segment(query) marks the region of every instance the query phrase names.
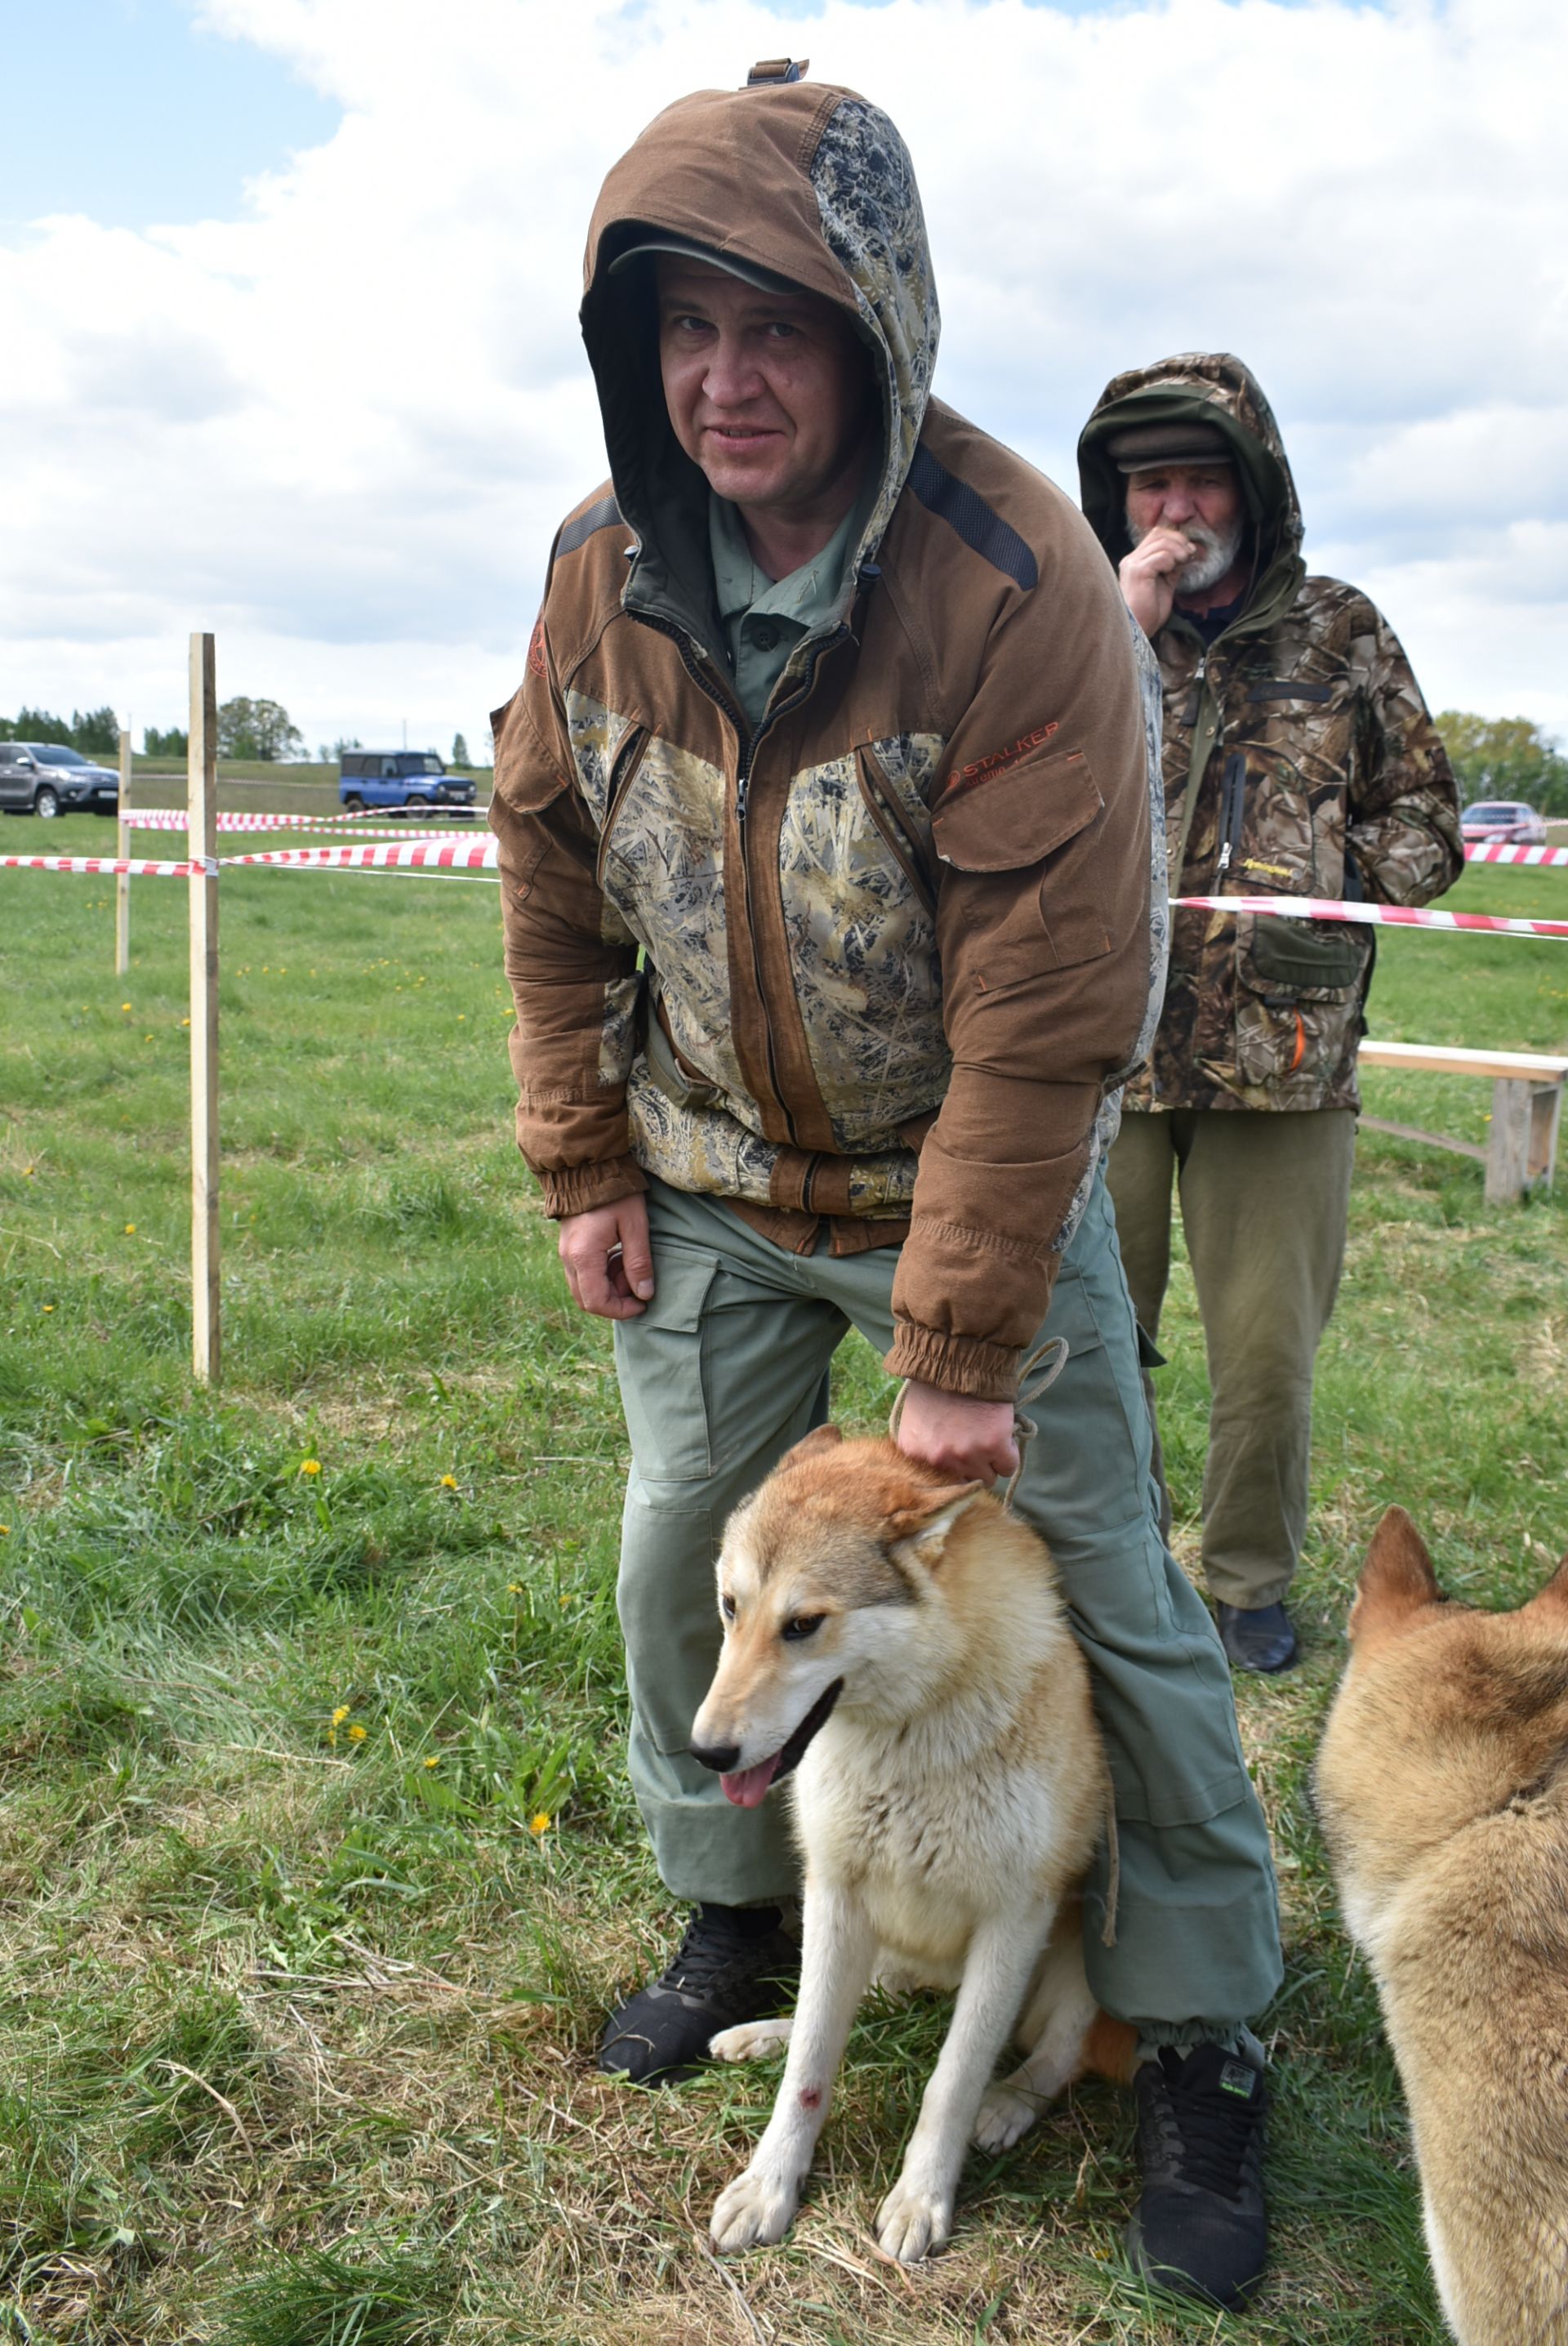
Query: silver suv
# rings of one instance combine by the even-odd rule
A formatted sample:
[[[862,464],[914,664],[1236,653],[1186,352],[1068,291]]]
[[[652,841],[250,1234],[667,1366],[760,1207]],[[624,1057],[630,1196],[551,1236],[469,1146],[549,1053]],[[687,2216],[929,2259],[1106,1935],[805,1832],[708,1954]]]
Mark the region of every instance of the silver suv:
[[[58,745],[0,740],[0,809],[14,812],[30,812],[48,820],[68,811],[89,811],[111,816],[117,811],[118,776],[115,770],[97,765],[73,749]]]

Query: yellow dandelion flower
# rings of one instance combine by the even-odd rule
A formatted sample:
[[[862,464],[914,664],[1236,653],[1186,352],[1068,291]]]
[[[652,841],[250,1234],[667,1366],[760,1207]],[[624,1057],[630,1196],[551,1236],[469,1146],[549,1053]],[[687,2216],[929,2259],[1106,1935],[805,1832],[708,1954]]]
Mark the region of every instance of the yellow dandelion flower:
[[[137,1227],[134,1223],[127,1223],[125,1227],[125,1234],[129,1235],[135,1234]]]
[[[52,1304],[46,1303],[42,1308],[44,1313],[52,1313],[56,1307]]]
[[[299,1471],[301,1474],[312,1476],[319,1475],[322,1471],[321,1462],[313,1458],[308,1458],[301,1463]]]
[[[439,1764],[440,1755],[433,1755],[424,1758],[423,1766],[427,1770],[435,1769]]]
[[[333,1726],[341,1725],[349,1716],[351,1706],[346,1703],[336,1708],[331,1714],[331,1722]]]
[[[442,1487],[454,1490],[458,1487],[456,1478],[448,1473],[441,1476],[440,1483]]]
[[[536,1838],[542,1837],[551,1827],[552,1820],[547,1812],[541,1810],[532,1817],[529,1822],[529,1831]]]
[[[561,1607],[565,1607],[568,1606],[571,1600],[570,1594],[566,1592],[561,1592],[558,1601]]]
[[[508,1584],[508,1593],[518,1595],[524,1593],[524,1585],[514,1581]]]
[[[123,1013],[129,1013],[133,1005],[128,1002],[124,1002],[120,1006]]]
[[[350,1727],[348,1732],[350,1741],[358,1742],[366,1739],[367,1730],[362,1725],[357,1723]]]
[[[6,1537],[10,1535],[10,1528],[9,1525],[0,1524],[0,1537]]]

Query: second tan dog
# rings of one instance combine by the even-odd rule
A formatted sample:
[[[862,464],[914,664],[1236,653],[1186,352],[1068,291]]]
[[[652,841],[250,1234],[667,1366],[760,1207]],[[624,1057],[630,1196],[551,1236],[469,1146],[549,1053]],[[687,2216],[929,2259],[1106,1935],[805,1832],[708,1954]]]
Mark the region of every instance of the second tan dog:
[[[1461,2346],[1563,2346],[1568,2340],[1568,1562],[1532,1601],[1509,1615],[1481,1612],[1444,1600],[1420,1535],[1403,1510],[1390,1508],[1373,1536],[1349,1623],[1352,1651],[1317,1761],[1317,1801],[1349,1930],[1371,1966],[1409,2107],[1421,2180],[1427,2240],[1442,2307]]]
[[[779,2240],[797,2208],[856,2008],[877,1966],[885,1984],[956,1988],[953,2019],[897,2182],[877,2217],[882,2248],[903,2260],[919,2259],[950,2237],[957,2181],[969,2140],[995,2150],[1016,2139],[1067,2083],[1091,2066],[1127,2081],[1135,2066],[1135,2032],[1098,2013],[1084,1975],[1077,1891],[1107,1818],[1107,1779],[1086,1678],[1043,1542],[976,1484],[954,1485],[881,1441],[848,1442],[825,1427],[798,1444],[727,1526],[717,1573],[725,1641],[717,1675],[692,1729],[693,1755],[719,1772],[728,1799],[752,1807],[793,1771],[797,1829],[805,1861],[802,1976],[796,2019],[723,2031],[710,2048],[718,2058],[748,2057],[789,2037],[789,2054],[772,2117],[746,2171],[718,2199],[711,2235],[721,2250]],[[1021,2067],[992,2087],[993,2066],[1011,2034],[1025,2051]]]

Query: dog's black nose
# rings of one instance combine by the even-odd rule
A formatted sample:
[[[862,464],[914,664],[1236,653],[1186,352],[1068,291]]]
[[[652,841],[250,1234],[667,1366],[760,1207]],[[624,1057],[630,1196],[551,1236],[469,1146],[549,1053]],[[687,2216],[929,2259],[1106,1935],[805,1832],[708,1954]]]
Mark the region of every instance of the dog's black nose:
[[[736,1769],[739,1755],[739,1746],[701,1746],[694,1743],[689,1747],[692,1757],[707,1769],[718,1773],[731,1772]]]

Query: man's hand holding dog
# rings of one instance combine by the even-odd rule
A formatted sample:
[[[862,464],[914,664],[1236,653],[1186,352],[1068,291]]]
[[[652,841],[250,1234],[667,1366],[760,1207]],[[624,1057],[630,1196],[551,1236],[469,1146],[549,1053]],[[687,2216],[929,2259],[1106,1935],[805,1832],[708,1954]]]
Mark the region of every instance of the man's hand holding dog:
[[[639,1315],[656,1290],[646,1199],[639,1192],[606,1206],[563,1218],[558,1226],[558,1252],[574,1300],[587,1312],[617,1321]]]
[[[972,1400],[911,1379],[906,1386],[895,1441],[904,1454],[960,1481],[982,1481],[988,1486],[1017,1472],[1020,1460],[1013,1432],[1014,1404]]]

